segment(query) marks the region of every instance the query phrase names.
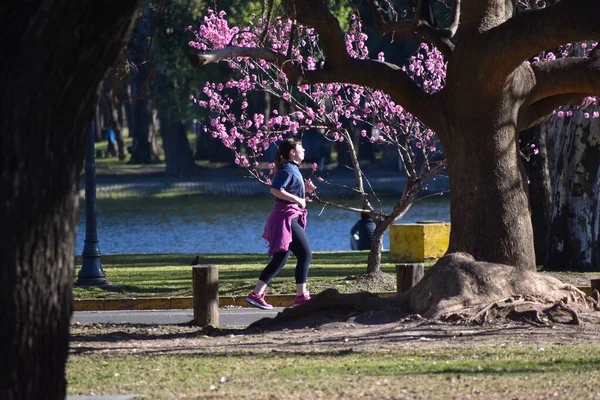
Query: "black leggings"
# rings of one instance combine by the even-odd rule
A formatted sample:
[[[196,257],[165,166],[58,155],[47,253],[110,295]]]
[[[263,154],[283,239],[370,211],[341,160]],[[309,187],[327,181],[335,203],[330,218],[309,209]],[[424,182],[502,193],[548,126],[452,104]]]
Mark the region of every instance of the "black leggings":
[[[312,252],[306,235],[304,230],[299,224],[296,217],[291,223],[292,233],[292,242],[290,243],[288,251],[276,252],[273,256],[271,261],[263,270],[259,278],[262,281],[268,284],[279,272],[285,265],[291,252],[297,257],[297,263],[295,273],[296,284],[301,284],[306,283],[310,264],[312,260]]]

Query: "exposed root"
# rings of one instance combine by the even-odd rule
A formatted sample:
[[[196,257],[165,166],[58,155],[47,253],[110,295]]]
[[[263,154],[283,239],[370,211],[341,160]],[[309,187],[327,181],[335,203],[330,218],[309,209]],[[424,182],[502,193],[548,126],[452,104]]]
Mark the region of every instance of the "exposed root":
[[[579,325],[581,322],[578,312],[566,304],[562,301],[558,301],[550,305],[532,297],[523,297],[515,296],[493,302],[480,309],[473,315],[466,311],[462,313],[452,313],[441,317],[441,320],[448,322],[484,325],[490,322],[508,319],[532,324],[538,326],[550,326],[554,323],[569,324]]]
[[[555,303],[552,307],[548,308],[546,312],[549,318],[554,322],[560,323],[564,323],[556,314],[563,311],[570,315],[572,319],[571,322],[565,322],[570,324],[580,325],[581,323],[578,313],[574,310],[569,307],[561,301]]]
[[[533,309],[522,310],[512,309],[507,316],[508,318],[538,326],[550,326],[545,318],[541,317],[539,309],[531,308]]]
[[[522,270],[506,265],[475,261],[470,255],[461,253],[445,255],[437,264],[428,271],[424,277],[410,292],[410,307],[413,312],[420,314],[427,318],[463,319],[485,323],[492,309],[498,311],[509,306],[515,306],[515,302],[532,301],[543,307],[561,301],[565,304],[575,305],[571,308],[593,309],[597,305],[597,301],[589,297],[572,285],[565,284],[555,278],[539,274],[533,271]]]
[[[403,310],[401,304],[398,299],[382,298],[369,292],[362,292],[350,294],[340,294],[336,289],[328,289],[316,295],[309,301],[298,307],[285,309],[274,318],[264,318],[252,324],[249,328],[267,329],[290,321],[294,321],[301,326],[310,325],[317,325],[324,320],[330,320],[334,315],[337,320],[347,320],[352,317],[359,322],[370,323],[379,323],[383,320],[397,320],[407,315]]]

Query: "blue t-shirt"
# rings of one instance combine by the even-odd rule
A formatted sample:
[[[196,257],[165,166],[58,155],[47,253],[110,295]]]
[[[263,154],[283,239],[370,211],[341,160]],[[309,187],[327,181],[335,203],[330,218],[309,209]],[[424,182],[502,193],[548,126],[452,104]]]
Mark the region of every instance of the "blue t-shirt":
[[[305,198],[305,193],[304,180],[297,165],[290,162],[286,162],[277,173],[270,188],[273,188],[279,190],[284,190],[287,192],[300,198]],[[276,201],[278,201],[291,204],[292,202],[276,198]]]

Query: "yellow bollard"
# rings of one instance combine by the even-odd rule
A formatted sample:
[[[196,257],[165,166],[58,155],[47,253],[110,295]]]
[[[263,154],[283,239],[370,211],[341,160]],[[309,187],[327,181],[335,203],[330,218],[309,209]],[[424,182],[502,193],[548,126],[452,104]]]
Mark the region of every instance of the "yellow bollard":
[[[433,259],[438,258],[444,255],[448,248],[450,231],[450,223],[438,222],[419,222],[421,223],[392,225],[390,228],[390,262],[420,263],[428,259]]]

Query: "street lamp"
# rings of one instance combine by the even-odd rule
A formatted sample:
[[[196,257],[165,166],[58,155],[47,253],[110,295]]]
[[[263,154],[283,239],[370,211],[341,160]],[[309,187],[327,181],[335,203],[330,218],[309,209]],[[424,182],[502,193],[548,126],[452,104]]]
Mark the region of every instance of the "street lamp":
[[[114,286],[107,279],[102,267],[97,231],[96,216],[96,185],[95,162],[95,150],[94,146],[95,138],[95,120],[93,120],[90,125],[86,146],[85,181],[86,232],[82,256],[83,260],[82,267],[79,272],[75,287],[89,287],[94,286],[103,287]]]

